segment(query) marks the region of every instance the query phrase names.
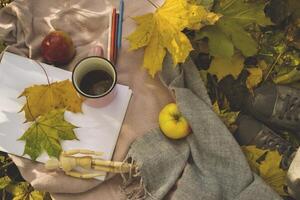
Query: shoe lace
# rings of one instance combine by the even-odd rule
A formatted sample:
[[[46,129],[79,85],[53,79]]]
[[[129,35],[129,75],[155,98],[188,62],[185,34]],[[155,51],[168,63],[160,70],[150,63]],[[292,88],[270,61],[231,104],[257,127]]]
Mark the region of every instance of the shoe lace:
[[[279,114],[279,119],[282,119],[287,118],[285,119],[290,120],[294,119],[295,121],[299,121],[300,103],[300,101],[298,97],[293,97],[289,95],[287,95],[284,99],[284,103],[282,111]]]

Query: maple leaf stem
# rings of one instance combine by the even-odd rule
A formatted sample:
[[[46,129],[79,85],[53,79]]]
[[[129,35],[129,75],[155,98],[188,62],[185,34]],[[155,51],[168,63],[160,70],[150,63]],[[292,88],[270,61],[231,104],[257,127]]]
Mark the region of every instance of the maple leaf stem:
[[[27,97],[26,99],[26,103],[30,116],[31,114],[32,120],[33,118],[36,123],[36,120],[33,115],[29,106],[28,99]]]
[[[50,82],[49,77],[45,69],[40,63],[41,62],[39,62],[35,60],[36,63],[41,67],[45,74],[47,78],[48,85],[50,86]]]
[[[155,4],[155,3],[150,0],[147,0],[150,4],[156,8],[159,8],[159,6]]]

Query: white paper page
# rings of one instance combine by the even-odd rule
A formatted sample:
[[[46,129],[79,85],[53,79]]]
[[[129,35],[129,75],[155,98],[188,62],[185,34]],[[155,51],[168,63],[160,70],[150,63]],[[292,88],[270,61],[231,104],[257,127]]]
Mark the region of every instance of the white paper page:
[[[32,60],[9,53],[5,53],[0,64],[0,150],[17,155],[22,156],[24,149],[24,141],[17,141],[31,124],[24,124],[25,119],[24,112],[18,114],[25,102],[25,98],[17,98],[25,88],[37,84],[46,84],[47,80],[43,70]],[[103,158],[110,160],[112,156],[131,96],[132,92],[127,86],[117,85],[117,95],[111,104],[102,108],[96,108],[90,107],[83,103],[83,113],[76,113],[66,112],[65,119],[79,128],[74,130],[80,141],[62,141],[62,146],[64,150],[75,149],[86,149],[104,152]],[[63,80],[71,78],[71,73],[45,64],[43,64],[51,81]],[[37,159],[37,161],[44,162],[48,160],[48,156],[45,153]],[[23,157],[29,158],[27,155]]]

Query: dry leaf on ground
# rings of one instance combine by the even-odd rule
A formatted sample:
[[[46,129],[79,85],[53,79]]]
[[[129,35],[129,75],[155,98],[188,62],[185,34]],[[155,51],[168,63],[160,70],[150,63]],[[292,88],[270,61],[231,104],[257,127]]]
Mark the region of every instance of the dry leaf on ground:
[[[8,176],[3,176],[5,177],[1,177],[0,180],[0,190],[1,190],[7,187],[12,181]]]
[[[256,2],[237,0],[220,0],[215,2],[213,9],[214,12],[219,13],[223,15],[221,19],[213,26],[208,26],[200,30],[197,34],[197,38],[200,39],[207,37],[209,40],[209,50],[211,55],[218,57],[225,57],[229,58],[234,55],[235,48],[239,50],[243,55],[247,57],[252,56],[256,54],[258,49],[258,45],[254,38],[245,30],[251,24],[257,24],[263,26],[272,24],[270,20],[265,15],[264,9],[265,7],[265,1],[254,1]]]
[[[271,150],[264,150],[257,148],[254,146],[243,146],[242,149],[249,163],[249,164],[253,171],[254,171],[263,178],[265,182],[271,186],[278,194],[282,195],[286,195],[288,194],[284,191],[286,176],[286,171],[282,170],[280,167],[280,163],[282,158],[280,154],[279,154],[277,150],[269,151]]]
[[[224,109],[226,110],[221,110],[218,104],[218,102],[214,102],[212,106],[214,112],[220,117],[223,122],[227,127],[230,131],[230,132],[234,133],[236,130],[237,126],[235,124],[237,118],[240,112],[234,112]]]
[[[232,75],[235,78],[237,78],[243,69],[244,67],[244,59],[242,55],[237,54],[230,58],[220,58],[216,57],[213,59],[209,69],[208,68],[208,72],[217,76],[219,82],[222,78],[223,78],[228,75]]]
[[[43,200],[44,198],[44,192],[35,191],[29,183],[23,182],[18,182],[20,183],[13,184],[8,186],[7,190],[13,195],[13,200]]]
[[[249,73],[249,75],[246,81],[246,85],[249,90],[252,91],[254,87],[255,88],[259,83],[261,83],[263,77],[263,73],[261,69],[259,68],[248,68],[247,70]]]

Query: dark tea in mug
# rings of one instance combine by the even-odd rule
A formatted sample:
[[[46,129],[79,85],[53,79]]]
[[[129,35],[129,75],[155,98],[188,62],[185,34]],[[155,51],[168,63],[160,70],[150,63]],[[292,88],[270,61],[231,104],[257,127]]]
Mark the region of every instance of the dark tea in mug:
[[[94,70],[87,73],[87,74],[83,76],[79,86],[81,90],[85,93],[89,95],[100,95],[108,91],[109,90],[113,83],[113,79],[110,74],[103,70]]]

